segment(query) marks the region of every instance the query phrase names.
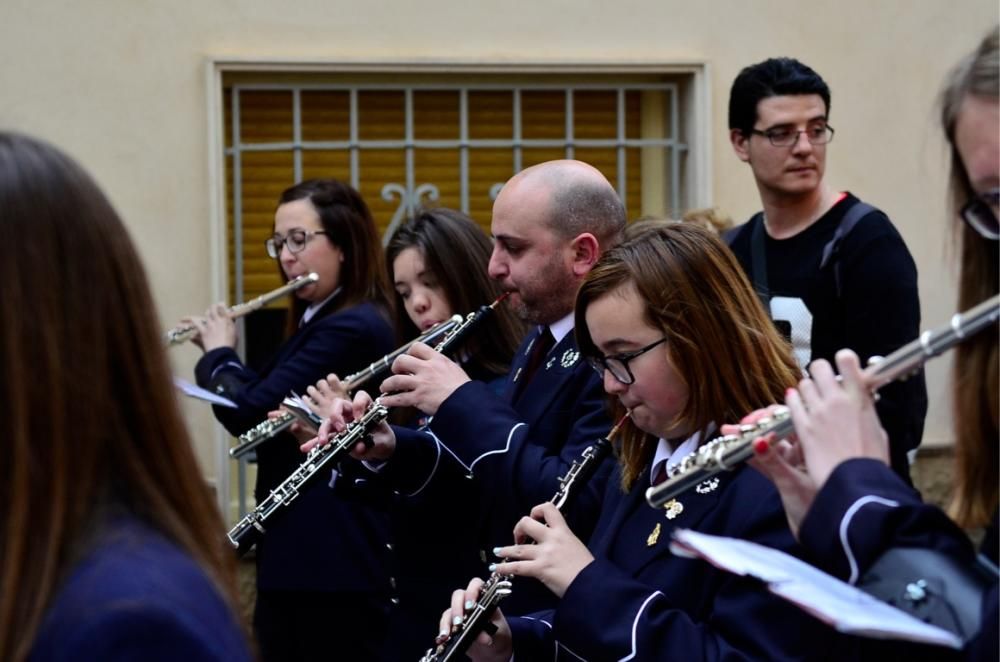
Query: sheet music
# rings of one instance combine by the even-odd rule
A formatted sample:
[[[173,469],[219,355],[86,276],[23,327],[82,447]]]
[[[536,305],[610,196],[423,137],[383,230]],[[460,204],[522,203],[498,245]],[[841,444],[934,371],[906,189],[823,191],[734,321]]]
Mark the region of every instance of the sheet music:
[[[235,402],[223,397],[215,394],[192,383],[182,378],[176,376],[173,378],[175,387],[182,391],[185,395],[214,404],[230,408],[238,408]]]
[[[961,649],[962,645],[960,638],[947,630],[925,623],[810,565],[783,552],[745,540],[710,535],[684,529],[674,531],[671,549],[677,555],[703,559],[721,569],[738,575],[754,577],[766,583],[771,592],[789,601],[841,632],[875,638],[900,639]]]
[[[297,419],[298,423],[305,429],[314,434],[318,432],[319,427],[322,423],[322,419],[311,411],[308,405],[303,398],[293,391],[290,395],[284,398],[282,402],[282,406]]]

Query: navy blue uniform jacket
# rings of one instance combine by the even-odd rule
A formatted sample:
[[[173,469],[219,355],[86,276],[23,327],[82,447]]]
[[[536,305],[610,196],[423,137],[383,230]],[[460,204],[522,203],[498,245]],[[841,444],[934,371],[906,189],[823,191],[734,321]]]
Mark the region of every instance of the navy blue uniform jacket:
[[[676,526],[712,534],[744,538],[792,553],[796,548],[777,493],[771,483],[756,471],[745,466],[730,474],[719,475],[717,487],[709,492],[702,483],[676,498],[684,509],[671,520],[664,509],[651,509],[643,497],[650,483],[648,468],[627,495],[620,489],[617,470],[608,482],[601,516],[589,547],[596,559],[575,577],[555,610],[509,620],[514,633],[514,660],[584,659],[589,660],[781,660],[823,657],[826,641],[834,636],[818,621],[769,593],[763,586],[753,580],[720,571],[704,561],[674,556],[669,550],[670,533]]]
[[[937,550],[962,564],[974,563],[975,552],[967,536],[938,508],[922,503],[917,492],[903,483],[887,466],[877,460],[857,458],[843,462],[834,470],[816,497],[801,526],[800,535],[802,543],[812,553],[818,566],[854,584],[882,554],[893,547],[925,548]],[[983,627],[978,637],[969,642],[959,657],[972,660],[996,660],[1000,644],[998,640],[998,587],[995,582],[984,596],[981,606]],[[928,646],[918,647],[910,645],[906,648],[908,659],[952,659],[952,652]],[[983,543],[982,553],[995,564],[997,560],[997,522],[995,517]]]
[[[282,345],[270,363],[258,375],[243,365],[234,350],[223,347],[206,353],[196,366],[197,383],[236,402],[238,409],[214,407],[216,418],[234,435],[241,434],[261,421],[293,390],[300,393],[331,372],[346,376],[390,352],[395,344],[392,328],[376,306],[367,302],[325,315],[332,301]],[[363,591],[385,590],[388,582],[384,567],[384,549],[387,525],[384,516],[361,504],[346,502],[320,482],[298,497],[257,546],[259,590],[333,591],[338,590]],[[258,474],[255,492],[258,502],[291,474],[305,459],[293,437],[287,433],[258,446]],[[320,563],[302,563],[304,557],[324,560]]]
[[[130,517],[121,517],[108,527],[63,581],[45,615],[28,659],[33,662],[128,660],[206,662],[248,662],[253,659],[248,643],[233,613],[204,571],[189,555],[152,528]]]
[[[541,329],[537,329],[525,339],[514,358],[502,396],[497,396],[490,385],[474,381],[464,384],[444,401],[430,423],[430,434],[396,427],[397,447],[393,459],[385,466],[400,494],[417,496],[430,489],[446,497],[469,489],[470,475],[477,504],[477,531],[470,531],[468,525],[453,527],[457,545],[478,547],[483,575],[493,547],[511,544],[515,522],[538,504],[550,499],[560,486],[558,480],[589,444],[607,434],[610,427],[601,380],[580,356],[572,332],[551,349],[533,377],[512,403],[516,380]],[[586,539],[595,523],[603,487],[610,469],[610,461],[569,508],[569,522],[579,537]],[[507,603],[529,609],[543,593],[533,593],[526,588],[517,590]],[[448,501],[442,501],[443,513],[449,513]]]

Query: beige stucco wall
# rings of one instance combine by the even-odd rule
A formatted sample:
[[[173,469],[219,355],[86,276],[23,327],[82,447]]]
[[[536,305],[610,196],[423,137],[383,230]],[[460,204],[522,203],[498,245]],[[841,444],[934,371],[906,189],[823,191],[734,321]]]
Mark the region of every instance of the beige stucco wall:
[[[998,18],[997,0],[843,0],[839,2],[623,0],[392,1],[300,0],[296,3],[243,0],[89,0],[4,0],[0,5],[0,125],[43,136],[70,151],[97,177],[129,224],[148,266],[163,320],[202,310],[220,292],[222,268],[210,221],[219,185],[211,181],[209,65],[213,58],[323,62],[402,61],[639,63],[706,62],[711,102],[710,199],[742,220],[759,206],[748,168],[732,157],[724,121],[729,83],[743,65],[774,55],[795,55],[819,71],[834,90],[831,121],[838,134],[829,151],[828,180],[881,206],[897,224],[919,264],[924,320],[937,325],[953,310],[954,278],[944,263],[944,153],[934,120],[933,99],[945,72]],[[947,443],[950,430],[944,389],[946,360],[928,369],[932,406],[924,442]],[[191,403],[187,407],[207,475],[215,476],[222,466],[210,412]],[[189,377],[198,352],[191,346],[173,352],[177,373]]]

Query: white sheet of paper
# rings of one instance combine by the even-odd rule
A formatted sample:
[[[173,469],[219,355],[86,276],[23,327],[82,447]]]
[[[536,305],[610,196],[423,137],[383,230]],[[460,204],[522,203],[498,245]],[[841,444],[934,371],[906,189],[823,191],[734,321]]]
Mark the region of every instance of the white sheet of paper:
[[[901,639],[961,649],[963,643],[956,635],[941,628],[925,623],[810,565],[783,552],[745,540],[710,535],[684,529],[674,531],[671,550],[680,555],[701,558],[723,570],[743,576],[750,576],[765,582],[771,592],[785,599],[842,632],[875,638]]]
[[[192,383],[182,378],[174,376],[174,385],[187,396],[202,400],[214,404],[231,408],[238,408],[235,402],[223,397],[215,394]]]

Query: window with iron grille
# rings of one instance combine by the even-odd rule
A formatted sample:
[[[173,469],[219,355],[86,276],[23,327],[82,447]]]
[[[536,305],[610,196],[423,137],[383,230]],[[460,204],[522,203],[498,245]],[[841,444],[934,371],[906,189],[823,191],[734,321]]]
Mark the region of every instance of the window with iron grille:
[[[224,97],[229,277],[231,301],[243,301],[280,285],[277,268],[264,252],[263,242],[272,232],[274,207],[280,192],[300,179],[329,176],[349,182],[364,195],[386,240],[396,225],[418,206],[444,206],[464,210],[489,233],[492,202],[503,182],[522,168],[550,159],[577,158],[598,167],[618,190],[632,219],[642,216],[675,216],[694,203],[692,173],[688,166],[692,148],[688,121],[693,73],[655,75],[533,75],[502,75],[416,77],[409,81],[388,75],[317,80],[263,81],[242,74],[224,79]]]

